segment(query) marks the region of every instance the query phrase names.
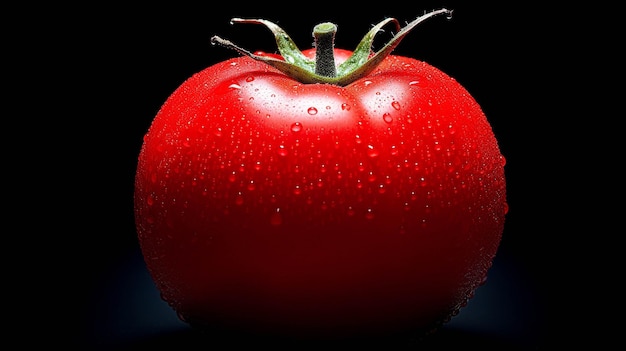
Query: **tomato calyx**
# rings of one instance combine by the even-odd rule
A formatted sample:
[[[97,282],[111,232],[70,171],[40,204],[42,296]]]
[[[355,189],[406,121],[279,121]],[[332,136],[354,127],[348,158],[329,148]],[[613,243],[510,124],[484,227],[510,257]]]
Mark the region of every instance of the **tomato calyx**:
[[[231,23],[242,23],[261,24],[267,27],[274,35],[282,59],[266,55],[256,54],[240,47],[230,41],[217,36],[211,37],[211,43],[220,45],[234,50],[255,60],[263,62],[279,70],[285,74],[302,83],[308,84],[315,83],[326,83],[341,86],[345,86],[369,74],[393,51],[404,37],[421,22],[437,15],[446,14],[449,19],[453,11],[445,8],[429,12],[417,18],[402,28],[396,18],[387,18],[376,25],[365,35],[347,60],[337,65],[334,56],[334,43],[337,26],[329,22],[322,23],[315,26],[313,32],[316,53],[314,61],[304,55],[285,31],[274,23],[263,19],[249,19],[235,18],[231,19]],[[376,35],[390,22],[396,25],[396,33],[378,52],[373,52],[372,45]]]

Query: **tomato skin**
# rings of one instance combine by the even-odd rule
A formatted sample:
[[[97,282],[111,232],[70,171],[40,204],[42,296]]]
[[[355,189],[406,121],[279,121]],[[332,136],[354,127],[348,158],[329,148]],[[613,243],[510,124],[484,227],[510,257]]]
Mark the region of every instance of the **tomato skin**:
[[[139,241],[149,270],[164,299],[190,324],[208,328],[302,337],[373,335],[435,328],[460,310],[486,277],[501,240],[507,210],[504,171],[505,162],[491,128],[479,105],[457,81],[429,64],[410,58],[390,55],[372,74],[345,87],[323,84],[301,84],[267,65],[242,56],[218,63],[190,77],[167,99],[148,130],[139,156],[135,185],[135,213]],[[335,49],[340,61],[351,52]]]

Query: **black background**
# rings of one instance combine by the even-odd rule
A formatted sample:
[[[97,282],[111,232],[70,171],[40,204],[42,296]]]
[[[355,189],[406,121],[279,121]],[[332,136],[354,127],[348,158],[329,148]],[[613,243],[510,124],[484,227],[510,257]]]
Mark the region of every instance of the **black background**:
[[[389,16],[406,23],[430,10],[446,7],[455,11],[451,21],[438,16],[416,27],[393,53],[429,62],[458,80],[479,102],[491,123],[506,159],[509,211],[502,243],[487,283],[453,321],[422,346],[435,350],[456,345],[498,349],[541,349],[551,339],[568,340],[582,329],[589,333],[585,322],[572,322],[585,309],[579,303],[572,314],[571,303],[563,303],[563,285],[574,285],[565,298],[580,301],[583,289],[568,279],[577,265],[565,260],[573,242],[571,230],[581,223],[573,220],[578,212],[564,211],[574,200],[594,192],[580,185],[583,177],[565,178],[562,170],[572,171],[573,151],[554,134],[566,134],[572,115],[564,112],[563,99],[563,52],[574,40],[573,28],[556,22],[555,18],[568,16],[563,9],[550,9],[532,2],[510,2],[497,6],[456,1],[424,1],[407,5],[361,5],[340,9],[318,4],[253,4],[225,3],[218,6],[166,4],[132,8],[105,3],[79,7],[38,8],[27,17],[38,25],[28,40],[20,40],[11,54],[15,65],[27,64],[28,84],[19,79],[14,90],[22,92],[17,113],[30,112],[38,118],[19,120],[17,130],[28,130],[42,146],[26,158],[7,159],[15,176],[28,183],[29,196],[14,201],[10,214],[28,213],[18,221],[38,236],[27,235],[21,245],[22,267],[12,291],[28,303],[19,303],[13,315],[22,344],[42,342],[68,349],[115,350],[173,346],[190,350],[203,341],[176,318],[175,314],[161,301],[143,265],[135,235],[132,192],[136,161],[143,137],[157,111],[171,92],[192,74],[237,53],[210,44],[209,38],[216,34],[232,40],[250,50],[274,51],[276,45],[270,32],[260,26],[228,23],[232,17],[263,18],[275,22],[288,32],[301,49],[310,47],[312,26],[328,20],[338,24],[336,46],[352,50],[372,25]],[[575,196],[571,194],[572,182],[579,188]]]

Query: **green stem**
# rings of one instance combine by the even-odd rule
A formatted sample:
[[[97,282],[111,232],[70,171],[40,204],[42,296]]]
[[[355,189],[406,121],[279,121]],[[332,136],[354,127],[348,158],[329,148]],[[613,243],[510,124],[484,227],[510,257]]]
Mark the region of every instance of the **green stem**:
[[[315,66],[315,73],[321,76],[333,78],[337,77],[337,73],[334,56],[334,45],[335,35],[337,31],[337,25],[327,22],[319,24],[314,27],[313,34],[316,49]]]

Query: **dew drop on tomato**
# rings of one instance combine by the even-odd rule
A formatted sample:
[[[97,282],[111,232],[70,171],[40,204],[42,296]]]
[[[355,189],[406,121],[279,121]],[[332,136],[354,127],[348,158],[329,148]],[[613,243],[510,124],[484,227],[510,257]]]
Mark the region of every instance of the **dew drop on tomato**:
[[[378,157],[380,153],[379,153],[378,149],[377,149],[372,145],[368,145],[367,155],[371,158],[373,158]]]
[[[375,182],[377,178],[375,174],[374,173],[370,171],[368,175],[368,181],[371,182]]]
[[[275,212],[271,214],[270,223],[275,226],[281,225],[283,220],[280,212],[280,208],[277,208]]]
[[[300,122],[296,122],[292,124],[290,129],[291,129],[292,132],[296,133],[301,131],[302,129],[302,124]]]
[[[280,145],[278,149],[278,155],[284,157],[288,155],[288,152],[284,145]]]
[[[353,216],[355,213],[355,211],[352,206],[349,206],[347,211],[347,215],[349,216]]]
[[[240,193],[239,192],[235,198],[235,204],[240,205],[242,205],[244,203],[244,199],[242,194]]]
[[[378,189],[378,193],[383,194],[386,192],[386,189],[384,185],[383,184],[379,184]]]
[[[394,145],[391,146],[391,152],[390,150],[391,155],[395,156],[398,155],[399,151],[397,147]]]

